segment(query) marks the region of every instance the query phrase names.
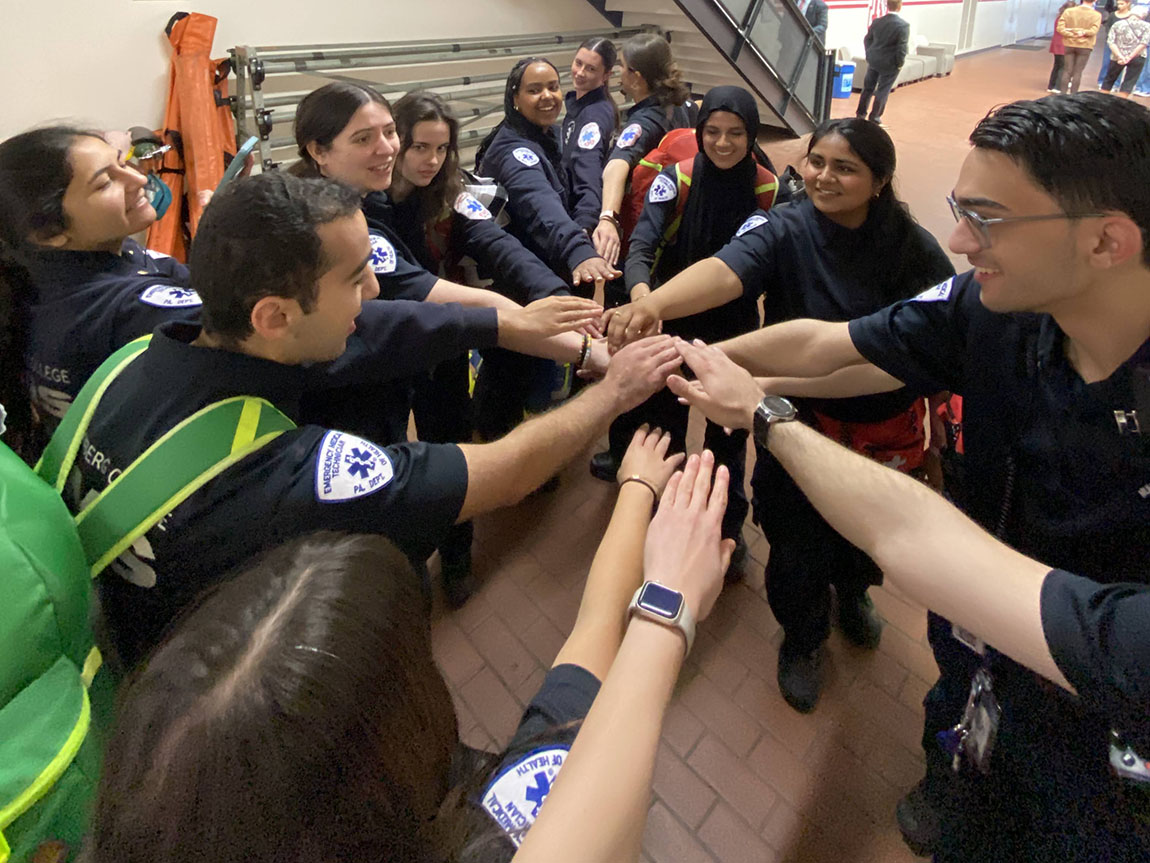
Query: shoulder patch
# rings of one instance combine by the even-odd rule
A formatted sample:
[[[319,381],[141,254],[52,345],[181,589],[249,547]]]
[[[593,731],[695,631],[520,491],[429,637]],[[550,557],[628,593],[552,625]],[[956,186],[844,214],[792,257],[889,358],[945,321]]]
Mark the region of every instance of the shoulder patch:
[[[147,288],[139,296],[139,300],[146,304],[161,308],[172,308],[198,306],[202,305],[202,300],[194,290],[176,285],[158,284]]]
[[[592,121],[584,125],[580,131],[577,141],[579,148],[590,150],[599,144],[601,140],[601,132],[597,123]]]
[[[370,238],[372,250],[370,262],[375,274],[388,274],[395,271],[397,263],[397,254],[391,242],[379,234],[371,233]]]
[[[642,126],[638,123],[632,123],[623,129],[618,138],[617,142],[617,146],[623,148],[628,148],[634,145],[642,133]]]
[[[945,281],[924,291],[912,298],[912,301],[921,302],[934,302],[945,301],[949,299],[953,286],[954,276]]]
[[[739,237],[748,232],[768,222],[768,217],[758,213],[756,213],[746,219],[736,232],[735,236]]]
[[[512,154],[515,159],[526,166],[533,166],[538,165],[540,160],[538,155],[532,150],[526,147],[519,147],[514,150]]]
[[[569,751],[568,746],[553,746],[534,750],[506,768],[491,782],[483,794],[482,806],[501,827],[516,847],[520,846],[530,828],[534,823],[542,806]]]
[[[321,443],[316,457],[315,488],[316,498],[321,502],[339,502],[365,496],[378,491],[390,483],[394,476],[394,469],[389,457],[380,447],[362,438],[342,432],[331,430],[326,433]]]
[[[462,192],[456,199],[454,206],[455,211],[469,219],[474,220],[488,220],[492,218],[490,211],[477,199],[470,192]]]
[[[678,191],[675,183],[668,175],[660,173],[652,183],[648,193],[648,200],[651,202],[660,203],[676,199]]]

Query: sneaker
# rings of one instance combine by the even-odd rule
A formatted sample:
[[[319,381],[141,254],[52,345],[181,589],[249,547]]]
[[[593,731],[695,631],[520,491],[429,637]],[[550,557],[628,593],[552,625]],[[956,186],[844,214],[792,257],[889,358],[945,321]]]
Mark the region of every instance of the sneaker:
[[[848,640],[857,646],[873,650],[879,646],[884,622],[875,609],[873,602],[867,593],[863,592],[857,599],[839,594],[838,626]]]
[[[809,653],[795,653],[788,651],[785,640],[779,651],[777,678],[780,691],[787,703],[798,712],[806,714],[812,712],[817,704],[821,690],[821,669],[822,649],[821,645]]]
[[[457,609],[463,606],[476,590],[476,583],[471,571],[472,561],[470,551],[455,560],[441,560],[441,576],[445,600],[450,608]]]
[[[594,454],[590,462],[590,473],[597,479],[608,482],[615,482],[621,463],[610,450]]]
[[[929,778],[925,777],[898,802],[896,809],[896,819],[905,844],[916,856],[929,857],[941,848],[941,825],[934,798],[928,783]]]
[[[724,587],[741,581],[744,575],[744,568],[748,555],[748,547],[741,531],[727,569],[724,575]]]
[[[880,119],[872,119],[871,122],[880,127],[884,127],[885,123]]]
[[[1055,88],[1048,88],[1047,92],[1054,94],[1061,94],[1062,90]]]

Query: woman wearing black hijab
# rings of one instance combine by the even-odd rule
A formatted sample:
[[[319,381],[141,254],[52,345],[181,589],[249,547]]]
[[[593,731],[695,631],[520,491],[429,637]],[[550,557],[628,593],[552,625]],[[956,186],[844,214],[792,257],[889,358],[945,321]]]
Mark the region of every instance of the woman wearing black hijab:
[[[728,243],[753,212],[771,207],[777,186],[775,176],[755,161],[754,150],[759,124],[758,109],[751,94],[739,86],[722,86],[711,89],[703,100],[696,132],[700,152],[692,158],[666,168],[652,182],[639,220],[631,238],[624,269],[626,285],[632,300],[641,298],[691,264],[711,256]],[[617,419],[610,430],[611,448],[592,459],[591,472],[601,479],[614,479],[620,459],[636,427],[644,421],[672,433],[672,447],[684,451],[689,410],[665,389],[637,409]],[[708,421],[704,445],[715,453],[716,462],[727,466],[731,476],[727,509],[723,524],[723,537],[738,541],[729,572],[735,574],[746,551],[740,532],[749,507],[743,488],[746,457],[746,432],[727,433]],[[757,329],[760,325],[756,298],[742,298],[669,324],[665,331],[690,339],[700,338],[710,343]]]

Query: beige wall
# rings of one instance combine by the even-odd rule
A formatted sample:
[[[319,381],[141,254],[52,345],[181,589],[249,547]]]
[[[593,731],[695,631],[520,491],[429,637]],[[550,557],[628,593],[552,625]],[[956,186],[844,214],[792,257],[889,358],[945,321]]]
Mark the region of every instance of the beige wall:
[[[71,120],[107,128],[125,128],[132,125],[158,126],[162,118],[170,50],[162,29],[175,11],[198,11],[218,17],[214,56],[222,56],[235,44],[267,45],[501,35],[600,28],[609,25],[583,0],[320,0],[240,0],[233,2],[206,0],[2,0],[0,39],[0,75],[6,83],[0,105],[0,138],[52,120]]]

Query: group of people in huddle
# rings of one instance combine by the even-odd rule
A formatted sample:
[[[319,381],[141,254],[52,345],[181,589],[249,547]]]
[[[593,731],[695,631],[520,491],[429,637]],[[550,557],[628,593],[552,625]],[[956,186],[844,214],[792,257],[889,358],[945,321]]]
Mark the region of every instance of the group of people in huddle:
[[[105,375],[63,496],[78,512],[182,422],[222,400],[250,396],[284,417],[284,431],[188,495],[113,562],[97,581],[101,646],[110,664],[126,674],[85,855],[94,863],[168,860],[637,861],[663,714],[698,624],[748,563],[742,528],[749,511],[770,543],[766,597],[783,630],[776,677],[787,703],[803,713],[817,708],[831,623],[863,649],[878,646],[883,624],[866,592],[886,575],[926,606],[941,677],[926,699],[927,775],[898,809],[907,842],[942,861],[1140,859],[1148,850],[1144,787],[1108,768],[1114,731],[1138,757],[1150,755],[1147,601],[1150,463],[1138,426],[1150,335],[1150,120],[1142,107],[1093,93],[1002,106],[980,122],[949,202],[957,222],[949,245],[975,268],[963,275],[895,193],[896,149],[882,126],[860,118],[826,121],[808,138],[800,194],[783,202],[773,168],[758,147],[759,108],[745,88],[720,85],[693,104],[663,37],[644,33],[621,46],[590,39],[574,55],[571,93],[546,57],[520,59],[507,77],[504,119],[480,146],[475,172],[506,192],[505,227],[460,164],[458,120],[434,92],[411,92],[393,104],[366,84],[334,81],[304,97],[295,116],[298,162],[226,185],[204,210],[186,266],[133,240],[156,219],[140,172],[98,132],[55,125],[0,142],[0,394],[8,444],[33,462],[92,375]],[[534,493],[608,430],[609,448],[592,459],[592,474],[620,485],[614,512],[590,569],[575,625],[504,752],[476,752],[461,745],[453,703],[430,652],[428,559],[438,550],[444,600],[457,608],[472,594],[472,519]],[[924,484],[929,396],[964,395],[963,514]],[[632,227],[622,216],[638,165],[673,129],[694,129],[695,154],[660,167]],[[525,408],[559,363],[583,382],[566,402],[525,419]],[[689,408],[707,416],[703,451],[686,455]],[[148,345],[112,372],[97,371],[110,356],[142,336]],[[610,88],[620,59],[619,85],[633,104],[621,118]],[[474,383],[469,351],[483,356]]]

